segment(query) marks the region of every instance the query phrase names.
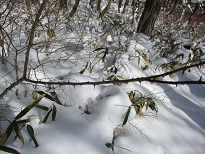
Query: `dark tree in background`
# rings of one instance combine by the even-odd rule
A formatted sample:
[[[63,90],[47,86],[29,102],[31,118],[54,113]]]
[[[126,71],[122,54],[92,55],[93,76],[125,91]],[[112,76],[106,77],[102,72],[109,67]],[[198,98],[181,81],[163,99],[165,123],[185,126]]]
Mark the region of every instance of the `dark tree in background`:
[[[154,27],[155,21],[157,20],[161,7],[163,3],[163,0],[146,0],[145,5],[145,7],[142,14],[140,18],[140,21],[138,25],[137,31],[138,33],[140,32],[146,35],[150,36],[151,33]]]

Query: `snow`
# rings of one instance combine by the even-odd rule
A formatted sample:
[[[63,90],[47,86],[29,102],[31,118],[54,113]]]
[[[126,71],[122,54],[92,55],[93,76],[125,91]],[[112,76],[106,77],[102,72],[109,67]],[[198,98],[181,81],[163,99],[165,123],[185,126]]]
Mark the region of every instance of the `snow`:
[[[56,121],[52,121],[51,114],[45,124],[41,123],[46,114],[45,111],[35,108],[28,112],[22,119],[36,118],[29,123],[34,129],[35,136],[38,142],[39,146],[36,148],[25,127],[21,131],[25,143],[24,146],[18,138],[12,143],[15,134],[14,131],[4,145],[15,149],[24,154],[54,154],[58,153],[65,154],[69,153],[74,154],[125,154],[129,153],[138,154],[205,154],[205,97],[204,93],[205,89],[205,85],[169,85],[144,82],[135,82],[119,84],[108,84],[75,86],[69,85],[37,86],[24,82],[14,88],[0,100],[0,108],[1,115],[12,121],[18,113],[33,101],[32,91],[41,90],[48,93],[55,91],[61,104],[52,102],[44,97],[39,104],[49,107],[55,105],[57,109]],[[143,34],[137,34],[135,33],[131,36],[126,34],[116,35],[116,31],[110,32],[103,37],[103,29],[98,27],[100,22],[97,20],[90,25],[85,25],[85,29],[86,33],[79,39],[80,30],[78,26],[74,26],[74,21],[71,25],[75,31],[67,34],[65,42],[61,42],[56,46],[51,46],[55,52],[51,54],[40,52],[36,56],[37,50],[32,50],[30,55],[29,68],[36,68],[30,72],[30,79],[37,80],[59,82],[70,82],[74,83],[83,82],[97,82],[105,80],[113,74],[120,79],[124,78],[127,79],[143,77],[165,73],[161,67],[155,68],[155,67],[170,62],[174,54],[171,54],[167,57],[161,57],[158,52],[158,49],[153,48],[156,42],[151,41],[149,37]],[[158,113],[148,108],[148,110],[143,109],[143,115],[139,117],[132,106],[127,123],[123,126],[123,121],[127,113],[128,107],[132,105],[128,95],[130,91],[134,91],[138,97],[142,96],[151,97],[155,100],[158,109]],[[13,51],[6,57],[10,62],[0,63],[0,68],[1,80],[0,79],[1,94],[15,79],[16,73],[12,66],[14,63],[15,52]],[[173,81],[199,80],[202,74],[202,81],[204,81],[205,70],[203,67],[200,69],[191,69],[191,73],[186,71],[182,76],[182,72],[161,78],[162,80]],[[178,46],[174,55],[184,54],[184,58],[181,62],[186,62],[191,51]],[[109,52],[103,64],[101,58],[104,53],[100,54],[103,50],[92,52],[106,43]],[[153,69],[141,70],[147,64],[143,59],[143,54],[151,58]],[[21,70],[18,75],[21,76],[24,62],[24,52],[18,55],[19,61],[19,65]],[[0,124],[1,128],[1,133],[5,131],[9,123],[2,120]],[[106,147],[105,143],[112,143],[114,135],[114,153],[111,148]],[[85,66],[88,61],[89,65],[83,74],[79,73]],[[21,38],[22,47],[25,42],[26,36],[22,34]],[[65,47],[62,51],[56,51],[61,44]],[[116,73],[109,71],[112,67],[118,68]],[[188,38],[187,41],[180,41],[185,44],[191,42]],[[119,43],[120,41],[123,47],[123,51],[120,50]],[[37,67],[40,62],[44,67]],[[204,42],[202,42],[202,49],[204,50]],[[91,25],[95,27],[90,31]],[[196,45],[198,40],[193,40]],[[16,45],[20,45],[17,40]],[[71,55],[71,59],[67,58]]]

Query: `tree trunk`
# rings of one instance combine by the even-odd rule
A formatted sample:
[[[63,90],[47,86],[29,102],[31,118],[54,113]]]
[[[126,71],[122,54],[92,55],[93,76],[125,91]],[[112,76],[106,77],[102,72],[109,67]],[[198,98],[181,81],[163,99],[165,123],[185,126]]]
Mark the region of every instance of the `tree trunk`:
[[[122,5],[122,1],[124,0],[119,0],[118,8],[118,12],[120,12],[120,9]]]
[[[151,33],[154,27],[155,21],[156,21],[160,11],[162,4],[163,0],[146,0],[145,7],[141,16],[140,21],[138,25],[137,32],[140,33],[140,32],[144,34],[149,36]]]
[[[79,4],[79,1],[81,0],[76,0],[75,3],[74,7],[73,5],[73,10],[70,12],[69,17],[72,18],[76,11]]]
[[[113,0],[109,0],[109,1],[107,5],[103,11],[101,12],[99,17],[102,19],[104,15],[105,15],[109,8]]]
[[[98,0],[97,3],[97,11],[100,11],[101,0]]]
[[[124,7],[122,13],[123,14],[124,14],[126,10],[126,6],[128,5],[129,1],[130,0],[126,0],[125,5],[124,3]]]
[[[201,3],[199,2],[198,2],[195,7],[195,8],[188,21],[190,23],[194,17],[195,17],[198,12],[200,8]]]
[[[90,5],[93,10],[93,4],[95,0],[90,0],[89,5],[90,3]]]

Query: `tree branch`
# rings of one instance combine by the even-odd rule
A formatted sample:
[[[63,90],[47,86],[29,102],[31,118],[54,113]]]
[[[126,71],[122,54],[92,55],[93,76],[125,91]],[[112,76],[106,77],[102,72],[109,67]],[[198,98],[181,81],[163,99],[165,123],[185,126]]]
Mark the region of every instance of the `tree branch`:
[[[170,84],[176,84],[174,85],[183,84],[205,84],[205,82],[200,80],[202,79],[201,78],[197,81],[166,81],[156,80],[156,78],[163,77],[169,75],[170,75],[177,72],[186,70],[190,68],[197,67],[201,65],[205,64],[205,62],[200,62],[200,63],[187,66],[177,69],[176,70],[161,74],[147,77],[136,78],[124,80],[105,81],[93,82],[68,82],[52,82],[36,81],[28,79],[25,79],[25,81],[32,83],[38,84],[57,85],[74,85],[72,86],[81,85],[99,85],[103,84],[118,83],[124,83],[135,82],[139,82],[146,81],[155,83]]]
[[[26,80],[27,71],[29,56],[30,50],[32,46],[33,42],[34,34],[36,28],[39,21],[39,19],[43,10],[43,9],[45,6],[48,0],[44,0],[36,16],[36,18],[33,25],[32,24],[32,28],[30,34],[29,42],[26,53],[24,66],[23,77],[18,80],[12,84],[3,91],[0,96],[0,99],[4,97],[3,96],[7,94],[8,92],[9,91],[16,86],[25,80]]]
[[[25,57],[24,69],[23,74],[23,78],[26,79],[27,72],[28,62],[29,58],[30,50],[33,44],[34,34],[36,28],[40,18],[42,12],[48,0],[44,0],[42,4],[41,5],[41,6],[36,16],[36,18],[32,26],[31,33],[30,31],[30,36],[28,45]]]
[[[4,97],[3,96],[7,94],[8,92],[9,91],[19,84],[23,81],[25,80],[22,78],[18,80],[12,84],[3,91],[0,96],[0,99]]]

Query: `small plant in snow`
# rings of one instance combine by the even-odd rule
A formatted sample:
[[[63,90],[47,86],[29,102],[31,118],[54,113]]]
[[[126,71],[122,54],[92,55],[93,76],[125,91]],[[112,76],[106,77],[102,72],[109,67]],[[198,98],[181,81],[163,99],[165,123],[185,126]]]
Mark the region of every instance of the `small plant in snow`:
[[[2,137],[0,141],[0,151],[3,151],[11,153],[15,153],[20,154],[19,152],[11,148],[4,146],[5,143],[10,136],[13,130],[16,134],[14,140],[18,137],[24,145],[24,139],[21,133],[21,129],[26,126],[27,126],[27,130],[36,147],[38,147],[38,143],[35,137],[33,127],[27,123],[32,121],[32,120],[36,118],[24,119],[20,119],[24,116],[32,109],[35,107],[40,109],[46,111],[47,113],[42,122],[42,123],[46,123],[47,120],[51,112],[52,112],[52,120],[54,121],[56,117],[57,110],[54,104],[50,108],[50,110],[48,107],[41,105],[39,105],[39,103],[44,97],[54,102],[55,102],[54,97],[41,91],[37,91],[33,93],[33,99],[36,101],[34,101],[25,108],[16,116],[12,122],[10,121],[9,121],[10,123]],[[37,93],[41,95],[37,99]]]

